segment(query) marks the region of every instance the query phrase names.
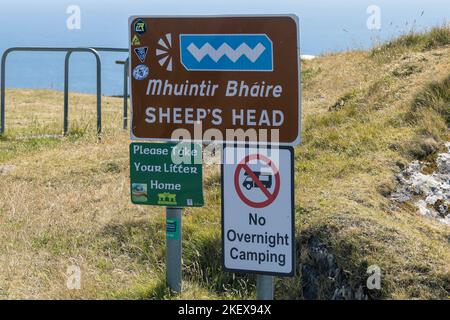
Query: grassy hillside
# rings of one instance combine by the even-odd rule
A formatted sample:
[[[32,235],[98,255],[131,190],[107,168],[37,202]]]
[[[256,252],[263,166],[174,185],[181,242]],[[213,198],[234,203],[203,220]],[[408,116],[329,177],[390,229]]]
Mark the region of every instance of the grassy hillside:
[[[369,51],[356,51],[325,55],[302,64],[303,98],[303,145],[295,149],[295,180],[297,249],[298,265],[296,278],[276,279],[276,299],[362,298],[366,296],[371,299],[397,298],[444,299],[450,297],[450,227],[421,216],[413,205],[394,206],[388,197],[396,185],[395,174],[412,160],[432,158],[449,138],[450,81],[450,28],[438,28],[428,33],[407,35]],[[218,166],[205,166],[206,204],[204,208],[186,210],[184,218],[184,292],[172,297],[165,286],[165,217],[163,208],[132,205],[129,198],[128,133],[121,129],[121,98],[104,98],[104,134],[99,141],[95,134],[95,96],[71,94],[70,137],[51,136],[62,132],[62,93],[49,91],[9,90],[7,94],[7,135],[0,138],[0,299],[31,298],[45,299],[82,298],[132,298],[145,299],[180,298],[255,298],[255,277],[222,273],[220,263],[220,174]],[[67,290],[66,268],[75,264],[82,269],[81,290]],[[381,291],[366,289],[367,269],[371,264],[379,266],[382,273]]]

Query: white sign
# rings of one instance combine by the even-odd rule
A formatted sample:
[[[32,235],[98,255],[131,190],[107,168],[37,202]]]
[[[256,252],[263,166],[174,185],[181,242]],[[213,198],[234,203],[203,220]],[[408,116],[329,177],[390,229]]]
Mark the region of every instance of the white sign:
[[[264,149],[224,146],[222,170],[222,227],[223,263],[225,270],[233,272],[252,272],[262,274],[293,276],[295,260],[294,207],[293,149],[288,147]]]

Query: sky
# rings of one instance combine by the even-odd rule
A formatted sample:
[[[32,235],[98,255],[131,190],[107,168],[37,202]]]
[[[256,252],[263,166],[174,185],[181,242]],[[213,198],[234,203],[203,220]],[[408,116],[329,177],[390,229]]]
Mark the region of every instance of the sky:
[[[306,54],[316,54],[326,51],[342,50],[356,45],[365,46],[369,45],[373,37],[383,37],[409,29],[415,21],[416,29],[440,23],[450,18],[450,0],[444,0],[311,0],[149,0],[39,0],[2,0],[0,15],[0,34],[1,46],[38,44],[47,43],[53,45],[81,45],[116,46],[127,47],[127,18],[131,15],[169,15],[252,14],[296,13],[299,17],[301,33],[303,40],[302,46]],[[78,5],[81,10],[81,30],[67,30],[66,25],[67,15],[65,10],[71,5]],[[381,20],[381,30],[369,30],[365,24],[369,16],[366,11],[370,5],[380,6]]]
[[[450,0],[264,0],[91,0],[0,0],[0,52],[11,46],[101,46],[126,48],[128,44],[128,17],[132,15],[206,15],[295,13],[300,19],[300,43],[301,53],[314,55],[341,50],[367,48],[377,42],[385,40],[414,29],[421,30],[450,20]],[[8,86],[19,87],[41,87],[61,88],[61,57],[49,54],[28,56],[24,54],[16,54],[7,62],[19,70],[16,75],[8,75]],[[75,91],[92,92],[91,85],[94,64],[91,57],[77,55],[73,60],[76,70],[76,79],[86,79],[73,81]],[[113,63],[119,59],[123,59],[124,54],[104,54],[105,92],[112,94],[120,93],[121,68]],[[78,5],[81,12],[81,28],[72,30],[67,28],[66,23],[70,15],[65,12],[70,5]],[[380,28],[370,29],[366,26],[371,14],[366,11],[370,5],[378,5],[380,12]],[[28,75],[27,79],[23,79],[23,73]],[[44,72],[44,80],[40,76]],[[38,60],[40,66],[35,66]]]

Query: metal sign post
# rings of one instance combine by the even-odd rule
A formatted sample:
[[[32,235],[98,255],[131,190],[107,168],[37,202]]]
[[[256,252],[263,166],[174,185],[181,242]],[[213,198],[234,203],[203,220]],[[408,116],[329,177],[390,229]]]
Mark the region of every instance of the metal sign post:
[[[166,207],[166,276],[167,284],[171,291],[177,293],[181,293],[182,283],[182,212],[182,208]]]
[[[258,275],[257,278],[257,300],[273,300],[274,282],[274,277],[272,276],[262,275]]]

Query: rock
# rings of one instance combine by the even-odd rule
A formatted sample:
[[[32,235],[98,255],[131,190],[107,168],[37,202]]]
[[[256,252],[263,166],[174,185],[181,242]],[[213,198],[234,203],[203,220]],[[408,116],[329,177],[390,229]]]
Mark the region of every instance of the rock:
[[[301,264],[300,268],[302,276],[302,283],[303,297],[306,299],[313,299],[324,298],[336,300],[353,299],[358,299],[365,300],[369,298],[364,292],[363,285],[359,283],[353,287],[342,269],[338,265],[335,257],[317,237],[311,237],[308,242],[307,246],[310,260]]]
[[[401,203],[414,200],[414,204],[418,209],[420,214],[425,216],[434,218],[443,223],[450,224],[450,214],[449,210],[450,204],[450,143],[445,143],[448,151],[438,155],[436,159],[436,171],[429,174],[425,174],[421,172],[425,164],[418,161],[412,162],[397,175],[398,186],[391,196],[391,200]],[[427,145],[433,145],[430,141]]]
[[[436,160],[437,165],[438,169],[438,173],[446,175],[450,174],[450,152],[448,152],[449,153],[445,153],[439,154]],[[450,151],[450,143],[447,143],[446,145],[449,150]]]
[[[441,182],[432,175],[431,176],[422,174],[423,173],[417,172],[412,175],[411,180],[411,190],[417,195],[423,195],[425,196],[432,195],[440,189],[440,186]]]
[[[12,173],[16,168],[16,166],[12,165],[0,165],[0,175],[4,175]]]
[[[441,218],[445,218],[446,216],[450,215],[450,212],[448,202],[447,203],[442,199],[438,199],[434,202],[433,207],[436,211],[437,211]]]

